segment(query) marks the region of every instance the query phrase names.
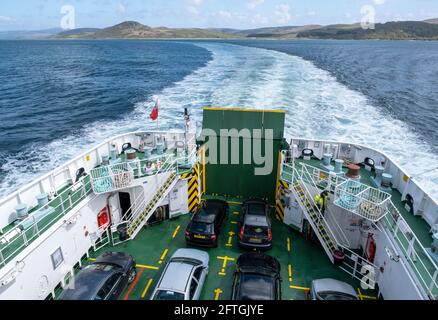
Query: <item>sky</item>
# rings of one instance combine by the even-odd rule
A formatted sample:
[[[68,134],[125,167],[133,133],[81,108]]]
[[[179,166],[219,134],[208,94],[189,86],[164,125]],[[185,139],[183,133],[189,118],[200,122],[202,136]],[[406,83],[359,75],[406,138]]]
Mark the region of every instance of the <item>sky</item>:
[[[36,30],[59,27],[68,28],[72,26],[77,28],[90,27],[108,27],[127,20],[134,20],[149,26],[217,28],[236,28],[240,29],[273,26],[316,24],[353,23],[361,21],[365,14],[369,14],[370,7],[375,13],[375,22],[381,22],[403,20],[421,20],[433,18],[438,18],[438,0],[18,0],[0,0],[0,31],[19,30]],[[65,25],[67,14],[69,22]]]

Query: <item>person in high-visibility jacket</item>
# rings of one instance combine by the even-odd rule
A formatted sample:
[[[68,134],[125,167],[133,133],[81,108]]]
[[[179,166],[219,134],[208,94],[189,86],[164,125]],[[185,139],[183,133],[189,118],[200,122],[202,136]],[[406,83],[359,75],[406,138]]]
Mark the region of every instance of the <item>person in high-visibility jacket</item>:
[[[329,193],[328,191],[324,191],[321,195],[321,196],[323,200],[323,206],[322,213],[324,214],[326,210],[328,207],[329,197]]]
[[[315,203],[321,212],[325,209],[323,209],[324,205],[324,198],[320,195],[322,194],[317,194],[314,198]]]

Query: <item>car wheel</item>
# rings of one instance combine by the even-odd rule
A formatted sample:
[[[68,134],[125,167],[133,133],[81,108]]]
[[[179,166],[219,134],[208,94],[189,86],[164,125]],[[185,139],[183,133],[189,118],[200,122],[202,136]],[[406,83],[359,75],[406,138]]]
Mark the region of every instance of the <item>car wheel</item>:
[[[128,277],[128,283],[130,283],[134,282],[135,279],[137,275],[137,272],[134,266],[129,272]]]

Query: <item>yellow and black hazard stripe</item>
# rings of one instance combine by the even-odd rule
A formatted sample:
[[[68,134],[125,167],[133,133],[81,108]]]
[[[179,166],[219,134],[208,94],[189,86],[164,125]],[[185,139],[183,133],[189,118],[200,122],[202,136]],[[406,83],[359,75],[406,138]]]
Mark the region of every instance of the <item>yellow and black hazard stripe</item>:
[[[280,221],[284,221],[284,213],[285,211],[283,203],[281,201],[282,196],[286,194],[286,190],[289,189],[290,185],[286,182],[282,180],[280,180],[277,192],[276,211],[276,218]]]
[[[188,181],[188,204],[189,212],[194,213],[197,209],[200,203],[199,194],[199,165],[196,165],[190,173],[183,174],[181,178]]]

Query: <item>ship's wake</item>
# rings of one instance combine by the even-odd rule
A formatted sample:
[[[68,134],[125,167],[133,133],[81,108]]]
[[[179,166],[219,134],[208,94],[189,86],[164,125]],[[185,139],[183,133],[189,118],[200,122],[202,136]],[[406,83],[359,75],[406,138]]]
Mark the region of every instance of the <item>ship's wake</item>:
[[[199,43],[198,45],[212,52],[212,60],[205,66],[195,71],[184,79],[157,93],[161,104],[159,129],[183,128],[183,107],[189,107],[195,121],[200,125],[202,118],[202,108],[207,106],[270,109],[282,109],[287,111],[286,130],[288,135],[297,137],[346,141],[367,145],[381,150],[402,166],[410,175],[417,176],[417,180],[434,198],[438,200],[438,170],[424,174],[424,172],[438,165],[438,157],[427,144],[404,123],[379,110],[378,106],[373,106],[364,95],[341,84],[329,73],[301,58],[270,50],[216,43]],[[134,112],[117,121],[96,122],[83,128],[82,131],[63,139],[55,140],[47,146],[34,148],[11,159],[6,159],[1,169],[6,173],[0,185],[0,193],[4,195],[79,154],[96,144],[114,135],[137,130],[155,129],[157,125],[150,122],[149,111],[144,104],[137,104]]]

